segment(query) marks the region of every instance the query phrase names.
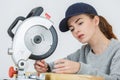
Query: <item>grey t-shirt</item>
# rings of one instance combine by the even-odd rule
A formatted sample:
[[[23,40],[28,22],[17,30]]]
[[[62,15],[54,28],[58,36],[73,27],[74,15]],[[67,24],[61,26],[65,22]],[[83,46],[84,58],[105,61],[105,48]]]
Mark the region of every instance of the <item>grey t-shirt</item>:
[[[66,59],[78,62],[81,64],[80,69],[77,73],[77,74],[90,75],[101,76],[106,80],[120,80],[120,68],[119,70],[120,66],[120,42],[118,40],[112,39],[111,40],[111,41],[109,45],[105,51],[103,53],[96,55],[91,51],[91,47],[87,44],[88,45],[84,45],[81,47],[82,48],[73,53],[67,56]],[[52,62],[53,63],[49,63],[49,65],[51,69],[51,71],[54,67],[54,63]]]

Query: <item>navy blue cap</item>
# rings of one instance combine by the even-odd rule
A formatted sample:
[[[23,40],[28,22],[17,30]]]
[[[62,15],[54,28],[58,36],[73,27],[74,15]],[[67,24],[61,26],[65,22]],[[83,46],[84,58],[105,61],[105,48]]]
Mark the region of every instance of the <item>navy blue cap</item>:
[[[70,5],[66,11],[65,16],[66,17],[62,19],[59,25],[59,28],[61,32],[65,32],[69,30],[67,23],[68,19],[73,16],[81,14],[91,14],[98,15],[97,12],[93,6],[86,3],[81,2],[79,3],[72,4],[71,7]]]

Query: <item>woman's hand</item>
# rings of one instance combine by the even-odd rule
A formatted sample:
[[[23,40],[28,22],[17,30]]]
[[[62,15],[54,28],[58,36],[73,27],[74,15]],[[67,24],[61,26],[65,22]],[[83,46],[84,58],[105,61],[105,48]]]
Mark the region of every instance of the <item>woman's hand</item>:
[[[38,74],[41,73],[47,72],[48,68],[48,64],[43,60],[37,60],[34,65],[34,67],[38,73]]]
[[[55,70],[54,68],[53,72],[58,73],[77,73],[79,71],[80,67],[80,63],[68,60],[64,59],[60,59],[54,62],[56,64],[54,66]]]

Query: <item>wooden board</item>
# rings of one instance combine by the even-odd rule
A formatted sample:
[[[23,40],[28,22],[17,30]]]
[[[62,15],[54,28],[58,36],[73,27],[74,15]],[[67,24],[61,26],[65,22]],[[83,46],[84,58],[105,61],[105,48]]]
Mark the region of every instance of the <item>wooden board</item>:
[[[63,74],[49,73],[45,73],[46,77],[46,79],[44,80],[105,80],[101,77],[99,77],[93,76],[85,75],[71,74]]]

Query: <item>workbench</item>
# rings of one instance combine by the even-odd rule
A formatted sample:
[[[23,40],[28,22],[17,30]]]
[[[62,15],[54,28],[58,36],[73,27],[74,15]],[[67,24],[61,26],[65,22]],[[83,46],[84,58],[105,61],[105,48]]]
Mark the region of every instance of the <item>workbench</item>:
[[[101,77],[95,76],[86,75],[72,74],[62,74],[50,73],[46,73],[46,79],[44,80],[105,80]]]

